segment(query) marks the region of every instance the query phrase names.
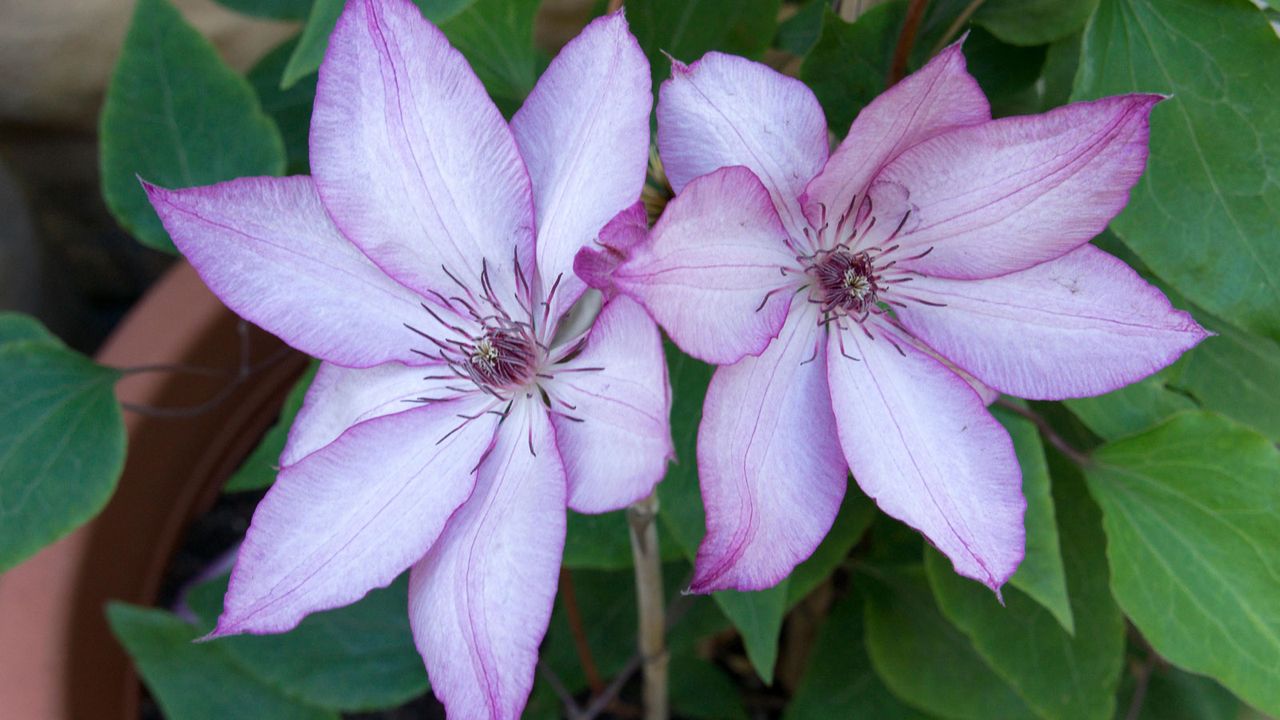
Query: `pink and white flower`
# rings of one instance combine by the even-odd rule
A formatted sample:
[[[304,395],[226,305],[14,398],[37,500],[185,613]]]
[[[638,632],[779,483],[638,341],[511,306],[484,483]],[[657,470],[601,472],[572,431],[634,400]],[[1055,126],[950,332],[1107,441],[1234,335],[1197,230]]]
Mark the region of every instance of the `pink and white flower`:
[[[309,613],[351,603],[410,569],[409,610],[413,632],[436,694],[456,717],[518,718],[530,691],[539,646],[552,610],[564,540],[566,506],[589,514],[620,508],[651,493],[672,454],[665,364],[658,330],[639,306],[625,297],[609,301],[588,330],[563,321],[587,289],[570,267],[577,251],[639,196],[647,165],[651,100],[648,63],[620,13],[596,20],[557,57],[508,126],[465,60],[408,0],[352,0],[336,25],[320,75],[311,133],[313,177],[249,178],[189,190],[146,189],[172,238],[214,292],[239,314],[324,361],[289,437],[278,480],[258,508],[238,559],[215,635],[288,631]]]
[[[829,530],[845,492],[847,469],[886,513],[918,529],[954,562],[956,570],[999,591],[1025,555],[1021,475],[1009,436],[987,410],[982,386],[1024,398],[1055,399],[1101,394],[1156,372],[1205,337],[1204,330],[1122,262],[1088,244],[1124,206],[1147,161],[1148,115],[1160,96],[1130,95],[1065,106],[1041,115],[991,120],[989,105],[955,45],[865,107],[830,158],[826,124],[817,100],[803,84],[746,59],[712,53],[690,66],[676,64],[658,102],[659,152],[676,195],[646,242],[607,250],[622,258],[606,263],[599,250],[583,249],[579,264],[593,284],[609,286],[640,301],[686,353],[720,366],[708,389],[698,440],[698,462],[708,531],[698,553],[694,592],[774,586],[811,553]]]

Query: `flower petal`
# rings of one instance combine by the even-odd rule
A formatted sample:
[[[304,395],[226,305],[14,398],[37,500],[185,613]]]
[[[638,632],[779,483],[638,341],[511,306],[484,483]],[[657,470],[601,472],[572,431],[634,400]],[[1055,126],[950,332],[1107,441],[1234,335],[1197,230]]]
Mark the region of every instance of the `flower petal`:
[[[589,286],[602,291],[606,298],[611,298],[616,292],[612,276],[617,267],[629,257],[632,248],[646,240],[649,232],[647,213],[644,201],[638,201],[610,220],[600,232],[597,244],[600,248],[585,246],[578,251],[574,261],[574,273]]]
[[[1164,295],[1119,260],[1088,244],[1062,257],[1019,272],[988,279],[972,281],[921,277],[911,284],[911,294],[944,307],[911,304],[897,312],[905,327],[950,359],[1000,391],[1020,397],[1049,400],[1097,395],[1130,384],[1164,368],[1205,337],[1206,333],[1187,313],[1174,309]]]
[[[976,81],[967,71],[960,41],[943,50],[923,67],[877,97],[858,114],[847,135],[821,172],[807,186],[802,201],[806,215],[817,223],[821,203],[836,216],[843,212],[868,185],[877,172],[906,149],[947,130],[988,121],[991,117],[989,103]]]
[[[419,365],[424,360],[410,352],[416,338],[402,324],[423,314],[419,297],[384,274],[336,230],[322,206],[309,177],[272,178],[241,178],[216,185],[172,191],[144,183],[144,188],[171,237],[211,290],[233,311],[274,334],[301,351],[341,365],[365,367],[395,360]]]
[[[711,363],[729,364],[748,354],[760,354],[782,325],[793,294],[782,288],[794,282],[779,271],[795,264],[795,252],[787,248],[787,237],[764,187],[751,171],[740,166],[718,170],[695,180],[669,204],[650,235],[649,242],[633,247],[630,258],[613,272],[615,287],[640,301],[685,352]]]
[[[348,3],[331,37],[320,73],[311,127],[310,157],[319,193],[339,229],[391,275],[424,295],[434,290],[451,296],[459,291],[449,272],[478,292],[483,261],[498,298],[510,298],[516,284],[512,258],[518,253],[522,272],[532,279],[534,217],[529,179],[510,130],[464,58],[409,0],[354,0]]]
[[[821,170],[828,157],[827,127],[822,110],[813,93],[800,81],[783,75],[762,64],[712,51],[689,67],[673,60],[672,77],[661,86],[658,108],[658,145],[665,172],[677,194],[693,179],[723,167],[742,166],[750,168],[768,189],[782,221],[793,237],[800,237],[806,224],[798,199],[807,183]]]
[[[257,508],[233,571],[222,615],[212,637],[240,633],[275,633],[290,630],[309,613],[350,604],[374,588],[387,585],[428,551],[453,512],[470,494],[475,482],[474,468],[493,441],[495,421],[489,414],[463,424],[458,415],[479,413],[493,399],[472,397],[373,419],[351,428],[338,440],[281,471],[275,484]]]
[[[422,407],[425,400],[439,401],[455,398],[461,394],[459,389],[451,387],[459,379],[443,365],[407,366],[397,363],[389,363],[370,368],[355,369],[322,363],[306,394],[303,404],[288,434],[288,439],[279,463],[287,467],[337,439],[350,427],[381,416],[405,412]]]
[[[434,694],[445,704],[449,717],[502,720],[519,718],[532,686],[539,647],[549,621],[556,590],[566,528],[564,471],[556,448],[553,429],[538,399],[517,404],[500,428],[494,448],[480,468],[474,494],[452,518],[437,544],[410,572],[409,613],[416,644],[425,661]]]
[[[1146,166],[1149,111],[1162,96],[1133,94],[1068,105],[1040,115],[1006,118],[954,130],[911,147],[885,168],[875,180],[878,185],[906,188],[912,208],[911,222],[898,237],[900,266],[940,277],[979,279],[1017,271],[1062,255],[1095,237],[1126,204],[1130,190]],[[926,256],[908,259],[933,248]]]
[[[556,318],[577,299],[586,286],[573,272],[572,263],[578,250],[592,241],[608,221],[638,198],[644,183],[648,161],[652,99],[649,64],[620,11],[594,21],[564,47],[539,80],[526,102],[512,119],[511,128],[532,180],[537,220],[537,267],[545,293],[559,279],[559,286],[551,300],[550,317]]]
[[[622,508],[648,495],[662,478],[673,453],[670,425],[670,390],[660,334],[651,318],[631,298],[619,297],[609,302],[599,314],[581,353],[568,362],[548,370],[555,378],[543,384],[553,403],[552,419],[567,478],[569,507],[584,513],[599,513]]]
[[[780,335],[763,354],[717,369],[708,389],[697,444],[699,476],[706,510],[707,532],[698,551],[691,592],[708,592],[721,589],[758,590],[777,584],[814,551],[831,527],[847,486],[846,464],[841,454],[824,374],[823,337],[816,307],[806,304],[791,313]]]
[[[952,561],[958,573],[979,580],[998,592],[1023,559],[1025,501],[1021,492],[1021,474],[1008,432],[987,412],[981,397],[963,379],[883,325],[869,327],[876,339],[870,341],[857,326],[841,332],[841,341],[829,342],[827,372],[841,445],[857,483],[886,513],[919,530]]]

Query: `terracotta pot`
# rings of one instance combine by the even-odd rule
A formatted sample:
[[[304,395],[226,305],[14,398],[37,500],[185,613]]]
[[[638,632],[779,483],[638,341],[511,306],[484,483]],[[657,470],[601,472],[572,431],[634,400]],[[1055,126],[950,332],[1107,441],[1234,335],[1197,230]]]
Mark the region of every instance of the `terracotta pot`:
[[[252,327],[247,334],[252,364],[274,357],[278,360],[252,374],[211,410],[187,418],[162,418],[126,413],[129,438],[126,466],[116,494],[97,519],[0,577],[0,703],[4,717],[43,720],[138,718],[141,688],[130,662],[106,625],[104,606],[109,599],[147,605],[155,601],[165,571],[189,523],[209,508],[224,482],[249,453],[276,416],[285,395],[306,364],[304,356],[283,349],[276,339]],[[180,262],[151,289],[114,332],[96,358],[104,364],[119,367],[160,364],[185,364],[234,369],[242,357],[238,320],[213,297],[189,266]],[[120,401],[159,408],[193,407],[215,396],[229,385],[229,378],[161,372],[131,375],[117,386]]]

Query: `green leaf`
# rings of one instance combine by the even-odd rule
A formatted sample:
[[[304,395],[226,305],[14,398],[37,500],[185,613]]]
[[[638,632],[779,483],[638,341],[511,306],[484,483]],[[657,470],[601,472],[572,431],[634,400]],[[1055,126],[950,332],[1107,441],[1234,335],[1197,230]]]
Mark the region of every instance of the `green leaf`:
[[[973,15],[974,22],[984,27],[1002,40],[1017,45],[1040,45],[1065,38],[1082,29],[1098,4],[1098,0],[986,0]]]
[[[17,312],[0,312],[0,346],[13,342],[24,341],[32,341],[45,342],[60,346],[61,342],[46,329],[36,318]]]
[[[858,113],[884,90],[894,51],[906,12],[906,2],[895,0],[870,8],[853,23],[847,23],[831,10],[826,11],[821,35],[802,65],[799,76],[814,92],[825,111],[829,127],[841,137],[845,134]],[[974,28],[964,46],[968,68],[989,98],[997,115],[1036,110],[1039,106],[1039,96],[1033,87],[1045,62],[1046,47],[1019,47],[1002,42],[981,28]],[[908,68],[914,71],[927,62],[932,45],[949,24],[951,8],[943,7],[925,16],[925,25]]]
[[[792,608],[830,576],[864,535],[875,516],[877,506],[854,484],[850,483],[832,528],[819,546],[810,557],[795,568],[789,577],[787,607]]]
[[[319,367],[319,361],[313,361],[286,396],[277,421],[265,434],[259,444],[224,486],[224,492],[235,492],[265,489],[273,484],[277,475],[279,459],[283,452],[290,430]]]
[[[827,8],[823,19],[821,35],[801,66],[800,77],[813,91],[824,109],[829,127],[841,137],[845,134],[858,113],[883,90],[897,36],[905,15],[905,3],[894,1],[875,6],[864,13],[853,23],[847,23],[836,13]]]
[[[327,48],[329,38],[345,5],[345,0],[315,0],[296,46],[283,71],[280,82],[283,89],[289,89],[301,79],[316,72],[320,66]],[[414,0],[426,18],[439,26],[476,0]]]
[[[1274,440],[1280,440],[1280,396],[1270,389],[1280,386],[1280,343],[1242,331],[1192,305],[1184,298],[1163,287],[1175,306],[1187,307],[1203,326],[1217,334],[1186,353],[1177,363],[1152,377],[1103,396],[1065,401],[1067,406],[1098,435],[1107,439],[1114,439],[1146,429],[1180,411],[1199,408],[1216,411],[1252,427]]]
[[[473,0],[448,20],[440,23],[440,27],[450,41],[468,60],[499,108],[509,117],[517,110],[533,87],[545,62],[533,43],[534,20],[542,0]]]
[[[823,720],[860,717],[879,720],[924,720],[925,716],[904,704],[887,689],[874,671],[864,643],[864,603],[858,593],[852,593],[835,603],[820,631],[805,673],[783,715],[783,720]]]
[[[302,20],[308,17],[312,6],[316,0],[217,0],[220,4],[244,14],[264,18],[283,20]]]
[[[1038,430],[1030,421],[1004,408],[992,407],[992,413],[1011,434],[1023,478],[1022,489],[1028,503],[1024,520],[1026,531],[1026,555],[1010,583],[1051,612],[1068,634],[1075,633],[1074,619],[1069,599],[1048,468]]]
[[[1039,112],[1041,103],[1040,96],[1034,86],[1040,76],[1046,60],[1047,46],[1042,45],[1026,47],[1005,43],[978,26],[971,30],[963,47],[968,70],[976,79],[991,103],[993,116],[998,117]]]
[[[10,568],[95,516],[111,497],[123,468],[126,439],[122,413],[112,390],[121,373],[99,365],[61,345],[46,334],[44,339],[15,340],[0,345],[0,416],[0,573]],[[37,328],[24,321],[7,318],[1,327],[12,337],[37,333]]]
[[[1280,344],[1270,339],[1244,332],[1193,307],[1193,313],[1203,326],[1217,334],[1187,353],[1170,373],[1166,390],[1189,397],[1205,409],[1216,411],[1252,427],[1275,441],[1280,440],[1280,395],[1274,390],[1280,386]],[[1182,306],[1189,305],[1175,294],[1170,293],[1171,301]]]
[[[626,15],[633,33],[650,60],[655,92],[661,81],[670,76],[670,64],[664,53],[686,63],[694,62],[707,52],[715,50],[753,58],[759,57],[768,47],[776,32],[780,0],[629,0],[626,4]]]
[[[828,4],[822,0],[804,0],[795,14],[779,24],[774,41],[775,46],[792,54],[803,57],[814,47],[821,33],[825,9]]]
[[[1210,678],[1181,671],[1171,666],[1158,664],[1151,674],[1139,714],[1123,720],[1240,720],[1242,704],[1236,697]],[[1127,693],[1122,689],[1121,698],[1132,698],[1135,690],[1131,681]],[[1122,704],[1122,709],[1129,709]]]
[[[856,579],[866,596],[866,649],[877,674],[898,698],[928,713],[959,720],[1019,720],[1035,717],[1017,694],[989,668],[963,634],[942,617],[929,590],[922,566],[890,567],[867,567]]]
[[[569,511],[567,532],[562,563],[564,567],[575,569],[620,570],[632,567],[633,561],[625,510],[596,515],[586,515]]]
[[[1112,440],[1138,432],[1151,426],[1163,419],[1183,411],[1196,409],[1196,403],[1186,395],[1172,390],[1166,383],[1167,375],[1162,372],[1143,380],[1107,394],[1089,398],[1069,399],[1063,402],[1091,431],[1103,439]]]
[[[1280,454],[1268,438],[1213,413],[1187,412],[1145,433],[1108,444],[1095,451],[1096,465],[1086,470],[1089,487],[1103,510],[1114,597],[1159,655],[1184,668],[1211,676],[1265,712],[1280,713],[1280,687],[1275,673],[1280,664],[1280,540]]]
[[[286,172],[290,174],[309,174],[309,138],[310,122],[318,77],[312,75],[286,89],[281,89],[279,80],[289,59],[299,43],[300,36],[285,42],[266,55],[249,71],[247,78],[258,97],[263,109],[273,119],[280,131],[283,139],[287,163]]]
[[[285,170],[284,146],[279,131],[263,110],[247,81],[224,64],[211,44],[191,27],[167,0],[138,0],[122,52],[112,75],[100,121],[100,157],[104,198],[116,219],[142,243],[154,249],[176,252],[137,178],[167,187],[188,187],[206,185],[243,176],[278,175]]]
[[[1043,70],[1044,86],[1041,101],[1041,111],[1045,111],[1067,104],[1070,100],[1074,78],[1079,66],[1079,61],[1082,33],[1076,33],[1051,43],[1047,48]]]
[[[315,0],[299,38],[298,42],[287,61],[280,80],[280,87],[286,90],[290,89],[301,79],[316,72],[322,62],[329,38],[344,7],[344,0]]]
[[[1246,0],[1102,0],[1085,33],[1074,97],[1081,100],[1134,91],[1171,93],[1173,97],[1154,108],[1151,123],[1151,153],[1145,174],[1132,193],[1128,206],[1110,227],[1158,274],[1189,299],[1235,325],[1280,340],[1280,102],[1280,38],[1255,6]]]
[[[696,437],[706,390],[712,373],[712,367],[687,356],[667,344],[667,358],[672,387],[672,429],[677,459],[659,486],[660,510],[659,517],[690,561],[694,560],[705,529],[705,516],[698,485],[696,454]],[[713,593],[713,597],[741,635],[752,665],[766,683],[771,682],[777,657],[779,635],[788,604],[788,578],[768,590],[754,592],[721,591]]]
[[[407,576],[387,588],[374,590],[356,604],[306,617],[298,627],[284,634],[231,636],[200,644],[215,651],[259,683],[307,705],[330,710],[355,711],[393,707],[426,692],[428,685],[421,659],[414,645],[406,609]],[[199,619],[201,631],[212,630],[221,611],[227,584],[226,575],[195,587],[186,600]]]
[[[1090,499],[1076,468],[1064,462],[1055,474],[1053,487],[1070,588],[1071,607],[1082,631],[1070,636],[1049,611],[1016,588],[1006,588],[1004,607],[986,587],[956,575],[944,555],[928,548],[925,565],[936,599],[944,615],[965,633],[993,671],[1011,685],[1024,701],[1044,720],[1111,720],[1115,707],[1115,696],[1124,664],[1125,622],[1111,595],[1107,580],[1107,566],[1100,512]]]
[[[248,720],[338,720],[336,713],[305,705],[251,675],[233,661],[216,644],[192,642],[200,635],[195,628],[170,613],[113,602],[107,608],[107,616],[113,632],[133,659],[145,683],[168,720],[222,720],[227,717]]]
[[[739,688],[724,671],[710,662],[690,655],[676,655],[671,658],[669,669],[670,684],[669,689],[671,706],[681,717],[704,720],[747,720],[748,717]]]

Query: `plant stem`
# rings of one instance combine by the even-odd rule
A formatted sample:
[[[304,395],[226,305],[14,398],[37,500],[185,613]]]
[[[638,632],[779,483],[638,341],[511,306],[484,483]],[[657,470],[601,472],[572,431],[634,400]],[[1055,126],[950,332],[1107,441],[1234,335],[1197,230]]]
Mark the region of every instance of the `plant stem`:
[[[662,570],[655,519],[659,508],[656,490],[646,498],[632,505],[627,512],[634,561],[639,622],[638,637],[639,652],[642,660],[644,713],[645,720],[668,720],[668,655],[665,643],[666,630]]]
[[[994,404],[1017,414],[1033,423],[1048,442],[1065,455],[1078,466],[1087,467],[1092,464],[1091,458],[1086,454],[1069,443],[1040,415],[1034,411],[1000,397]]]
[[[892,62],[886,82],[886,89],[890,88],[905,76],[909,58],[914,45],[918,29],[923,20],[928,0],[910,0],[905,19],[892,58]]]

